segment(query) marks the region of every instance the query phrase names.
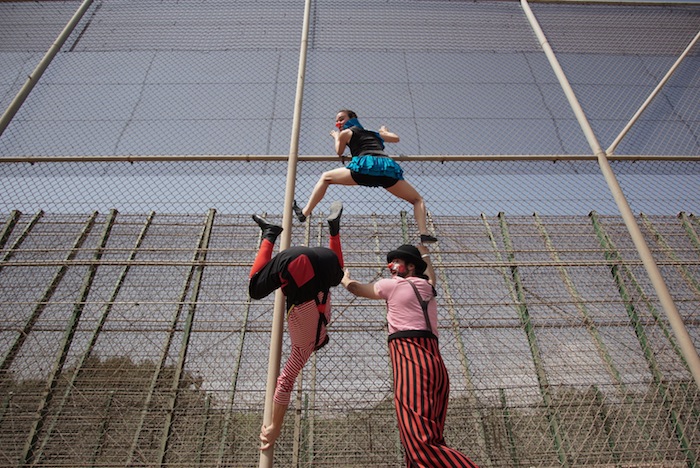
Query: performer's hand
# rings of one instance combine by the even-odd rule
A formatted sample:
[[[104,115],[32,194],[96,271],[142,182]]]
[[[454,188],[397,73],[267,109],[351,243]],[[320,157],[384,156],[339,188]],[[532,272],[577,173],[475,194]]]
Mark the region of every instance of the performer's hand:
[[[331,129],[330,134],[334,139],[336,139],[338,138],[340,133],[339,130],[332,130]]]
[[[344,275],[341,281],[341,284],[345,287],[347,288],[347,286],[352,280],[350,276],[350,273],[348,268],[344,269]]]
[[[281,431],[281,427],[279,428],[275,427],[273,423],[268,426],[262,425],[261,432],[259,437],[262,444],[260,448],[261,452],[262,451],[266,450],[273,446],[276,440],[279,436]]]

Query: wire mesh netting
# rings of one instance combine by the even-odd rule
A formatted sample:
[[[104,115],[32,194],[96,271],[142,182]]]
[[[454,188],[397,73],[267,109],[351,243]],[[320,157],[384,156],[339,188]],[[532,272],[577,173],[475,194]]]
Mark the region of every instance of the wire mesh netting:
[[[0,318],[0,466],[256,466],[266,387],[274,298],[249,300],[246,281],[261,237],[252,212],[283,223],[290,154],[299,154],[294,181],[295,199],[305,202],[322,173],[348,163],[334,156],[330,134],[337,110],[350,107],[369,130],[385,124],[402,139],[387,147],[427,203],[429,228],[440,240],[431,249],[437,275],[440,348],[451,378],[446,440],[481,466],[699,466],[700,394],[688,362],[589,140],[519,2],[429,1],[311,1],[306,68],[299,72],[305,5],[298,1],[97,1],[0,1],[0,106],[4,110],[0,138]],[[700,224],[696,216],[700,201],[700,59],[695,45],[627,132],[625,127],[700,31],[700,9],[696,3],[662,5],[534,3],[533,10],[612,169],[696,349],[700,346]],[[329,345],[312,356],[299,378],[273,458],[276,466],[404,466],[392,395],[385,303],[356,297],[335,287]],[[384,276],[387,251],[419,239],[411,205],[381,189],[332,186],[307,223],[292,223],[291,245],[328,245],[325,218],[332,200],[344,201],[341,232],[345,262],[356,279],[368,282]],[[299,75],[304,78],[298,147],[292,137]],[[290,340],[283,334],[282,363],[289,356]]]

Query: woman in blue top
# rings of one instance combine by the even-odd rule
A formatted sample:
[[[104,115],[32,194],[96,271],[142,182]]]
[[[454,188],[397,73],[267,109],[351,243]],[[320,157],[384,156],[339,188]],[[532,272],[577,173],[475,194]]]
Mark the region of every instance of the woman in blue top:
[[[336,129],[330,132],[335,142],[335,149],[338,156],[342,156],[346,148],[350,149],[352,159],[348,166],[324,172],[314,188],[306,206],[301,210],[294,201],[294,212],[300,221],[304,222],[324,196],[329,185],[333,184],[346,185],[358,185],[372,187],[383,187],[392,194],[412,204],[414,209],[414,216],[419,229],[421,243],[433,243],[438,239],[428,233],[426,219],[426,207],[423,199],[413,186],[404,180],[402,168],[384,151],[384,142],[394,143],[399,141],[399,136],[388,130],[385,126],[381,126],[378,132],[365,130],[359,122],[356,113],[350,110],[345,109],[338,112],[336,118]]]

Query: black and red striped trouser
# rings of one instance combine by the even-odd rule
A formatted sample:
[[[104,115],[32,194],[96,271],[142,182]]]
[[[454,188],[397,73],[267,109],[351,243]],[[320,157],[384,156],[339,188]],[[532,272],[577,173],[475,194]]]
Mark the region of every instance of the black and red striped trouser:
[[[407,467],[477,467],[470,459],[460,452],[447,446],[444,439],[444,430],[449,394],[449,376],[439,351],[438,340],[434,337],[421,336],[399,337],[392,335],[389,339],[389,349],[393,372],[394,390],[394,400],[401,442],[404,448]]]

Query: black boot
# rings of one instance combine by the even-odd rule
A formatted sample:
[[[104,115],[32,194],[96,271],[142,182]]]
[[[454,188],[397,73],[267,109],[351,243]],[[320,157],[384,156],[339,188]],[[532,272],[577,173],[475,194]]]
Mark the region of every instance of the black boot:
[[[340,225],[340,221],[343,209],[343,205],[341,201],[336,201],[331,204],[330,209],[330,213],[327,220],[329,227],[329,232],[331,236],[335,236],[339,234]]]
[[[273,245],[279,235],[284,229],[280,226],[269,223],[263,218],[262,218],[257,215],[253,214],[252,217],[255,222],[259,225],[262,230],[262,235],[263,239],[268,239]]]
[[[307,217],[303,213],[302,209],[298,207],[296,200],[294,200],[293,205],[293,210],[298,219],[302,223],[306,221]]]
[[[420,237],[420,242],[424,244],[437,242],[438,240],[437,238],[429,234],[421,234]]]

